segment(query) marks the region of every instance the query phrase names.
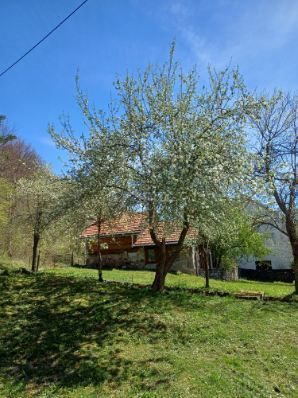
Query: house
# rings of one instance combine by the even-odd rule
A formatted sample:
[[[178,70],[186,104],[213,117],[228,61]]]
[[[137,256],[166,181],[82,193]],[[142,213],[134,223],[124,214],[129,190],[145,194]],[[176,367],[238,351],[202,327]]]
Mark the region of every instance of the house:
[[[259,227],[259,231],[265,233],[268,237],[265,242],[266,245],[270,252],[265,258],[261,259],[254,257],[242,258],[239,264],[239,277],[264,281],[275,281],[294,282],[294,273],[292,268],[293,258],[291,246],[288,237],[273,227],[263,225]]]
[[[251,269],[255,270],[259,268],[263,265],[268,268],[274,270],[283,270],[290,269],[293,261],[293,258],[291,246],[288,237],[273,227],[264,225],[259,227],[259,231],[266,234],[268,236],[265,242],[266,246],[270,251],[270,252],[265,258],[260,261],[260,259],[253,257],[243,258],[239,264],[239,268],[246,269]]]
[[[85,262],[86,266],[96,266],[98,259],[98,240],[100,244],[103,268],[112,268],[141,269],[154,270],[158,262],[158,250],[151,238],[147,222],[146,215],[142,213],[130,212],[132,213],[125,213],[114,219],[107,221],[103,221],[98,229],[98,225],[95,221],[85,229],[80,237],[85,241]],[[190,274],[205,275],[205,265],[208,260],[210,277],[218,279],[238,279],[238,274],[236,269],[229,270],[219,269],[213,266],[211,251],[206,252],[201,246],[196,243],[197,229],[190,228],[187,235],[182,249],[176,259],[171,268],[172,271],[179,271]],[[169,225],[161,222],[156,230],[159,237],[165,236],[166,252],[169,256],[177,246],[181,230],[173,225],[169,229]]]
[[[146,220],[146,216],[142,213],[125,213],[117,218],[109,221],[103,221],[100,226],[100,231],[99,236],[102,258],[102,263],[104,267],[115,267],[139,269],[155,269],[158,259],[158,251],[154,243],[151,238]],[[199,264],[197,247],[187,238],[185,244],[175,261],[171,269],[174,270],[192,274],[197,273]],[[98,224],[94,222],[86,228],[81,235],[81,238],[85,240],[85,251],[86,265],[92,266],[96,264],[98,256]],[[168,255],[177,246],[180,232],[178,228],[172,228],[171,232],[165,233],[166,249]],[[195,232],[191,228],[188,234],[188,238]],[[164,226],[161,222],[159,230]]]

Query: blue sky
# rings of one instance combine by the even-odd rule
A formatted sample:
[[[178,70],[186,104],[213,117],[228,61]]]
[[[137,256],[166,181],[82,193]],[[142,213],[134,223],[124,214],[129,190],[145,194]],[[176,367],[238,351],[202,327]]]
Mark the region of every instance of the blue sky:
[[[250,89],[269,90],[277,87],[297,92],[298,85],[298,0],[113,0],[89,0],[76,14],[39,47],[0,79],[0,114],[5,114],[11,127],[38,151],[45,161],[52,164],[56,171],[60,170],[59,154],[48,136],[47,127],[49,121],[59,127],[59,116],[63,113],[69,115],[75,128],[80,129],[81,117],[75,101],[74,76],[79,69],[82,86],[96,106],[104,108],[112,94],[112,83],[116,76],[144,67],[148,62],[162,62],[167,56],[169,43],[175,38],[177,45],[176,56],[186,68],[196,63],[200,74],[205,75],[208,64],[220,68],[230,63],[238,65]],[[1,0],[0,5],[0,71],[4,69],[33,45],[81,2],[81,0]]]

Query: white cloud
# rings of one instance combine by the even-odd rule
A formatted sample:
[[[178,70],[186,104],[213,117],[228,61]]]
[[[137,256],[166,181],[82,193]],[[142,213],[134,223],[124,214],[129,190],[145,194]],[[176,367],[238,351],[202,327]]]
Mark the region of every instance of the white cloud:
[[[43,135],[39,137],[39,142],[44,145],[51,147],[56,147],[55,144],[52,139],[48,136]]]
[[[211,64],[221,67],[227,64],[231,59],[238,64],[248,58],[252,58],[269,52],[273,52],[281,49],[298,35],[298,0],[272,0],[237,2],[229,0],[219,0],[211,4],[212,8],[206,8],[206,3],[202,2],[187,3],[180,1],[171,2],[168,7],[168,11],[171,15],[181,37],[192,52],[197,62],[204,65]],[[206,33],[201,30],[201,18],[210,17],[210,32]]]

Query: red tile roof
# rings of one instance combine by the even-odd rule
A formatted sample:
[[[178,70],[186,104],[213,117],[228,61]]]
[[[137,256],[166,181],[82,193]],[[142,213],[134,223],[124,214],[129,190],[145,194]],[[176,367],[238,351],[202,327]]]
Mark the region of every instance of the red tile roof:
[[[140,233],[144,228],[145,219],[146,219],[145,215],[141,213],[124,213],[118,218],[102,222],[101,227],[101,231],[100,235],[105,236],[110,235],[120,235],[127,234]],[[97,224],[98,223],[94,222],[89,226],[82,232],[81,237],[87,237],[97,235]]]
[[[180,234],[182,230],[182,229],[178,227],[174,227],[168,231],[164,231],[164,225],[162,222],[158,228],[158,232],[157,235],[158,239],[161,239],[164,234],[165,236],[165,240],[166,244],[177,244],[179,240]],[[155,245],[151,238],[150,233],[148,228],[146,228],[139,234],[136,241],[133,245],[134,247],[147,246],[153,246]],[[194,228],[190,228],[187,234],[187,239],[195,238],[197,232]]]
[[[137,239],[133,245],[134,247],[147,246],[155,246],[151,238],[148,226],[146,222],[146,215],[142,213],[124,213],[118,218],[111,220],[102,222],[100,236],[107,236],[131,234],[137,234]],[[165,225],[162,221],[158,227],[157,237],[160,239],[165,235],[166,244],[177,244],[181,233],[181,228],[174,226],[165,230]],[[81,237],[86,238],[97,235],[97,223],[95,221],[85,229],[81,235]],[[190,228],[187,235],[187,239],[195,238],[197,231],[195,228]]]

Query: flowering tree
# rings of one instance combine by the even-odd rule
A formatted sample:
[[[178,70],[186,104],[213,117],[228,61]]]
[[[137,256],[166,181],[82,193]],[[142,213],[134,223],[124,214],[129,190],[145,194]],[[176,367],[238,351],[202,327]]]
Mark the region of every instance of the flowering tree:
[[[63,215],[61,221],[70,230],[77,232],[73,235],[79,236],[84,228],[92,221],[96,223],[97,227],[97,234],[96,238],[97,248],[97,257],[98,279],[101,283],[103,281],[102,268],[102,260],[101,251],[102,247],[101,238],[101,228],[103,221],[108,221],[114,218],[124,210],[125,206],[125,197],[118,192],[118,195],[113,189],[107,189],[101,180],[94,183],[94,179],[86,174],[85,173],[83,178],[80,176],[74,176],[66,181],[67,186],[58,206],[60,208],[59,213]]]
[[[39,243],[45,231],[59,216],[59,212],[57,212],[57,206],[60,197],[63,191],[63,183],[46,168],[41,168],[30,178],[21,178],[17,183],[16,194],[18,210],[17,208],[17,215],[19,222],[25,224],[31,229],[33,238],[32,251],[32,271],[37,272],[37,256]]]
[[[263,217],[259,218],[258,222],[275,228],[288,237],[291,245],[294,259],[295,291],[298,293],[298,232],[297,211],[298,155],[298,98],[282,92],[275,92],[271,98],[268,98],[264,106],[255,111],[251,119],[256,135],[256,152],[257,156],[256,175],[259,180],[263,183],[264,191],[270,199],[268,203],[267,210]]]
[[[262,259],[269,251],[265,245],[266,234],[258,232],[254,224],[254,218],[248,214],[247,210],[240,205],[234,203],[228,207],[224,220],[222,220],[219,226],[215,229],[210,246],[212,253],[215,267],[230,268],[236,266],[237,262],[243,257],[254,256]]]
[[[217,217],[204,220],[197,227],[200,232],[196,242],[199,246],[200,264],[205,270],[205,287],[209,289],[209,263],[211,259],[214,267],[218,269],[229,270],[233,269],[241,258],[251,256],[262,258],[270,252],[265,245],[266,234],[258,232],[255,226],[255,217],[250,212],[244,204],[247,198],[241,198],[241,202],[237,200],[231,200],[227,198],[221,202],[221,209],[217,209]]]
[[[6,227],[8,219],[8,211],[10,203],[10,196],[12,192],[12,188],[11,183],[7,181],[7,180],[0,177],[0,231],[3,226]]]
[[[93,109],[89,105],[87,96],[78,87],[78,102],[89,128],[89,135],[79,137],[73,133],[70,123],[64,122],[64,134],[59,134],[50,126],[50,131],[57,144],[69,152],[72,166],[70,170],[71,175],[81,176],[88,175],[95,183],[104,181],[107,189],[125,192],[130,199],[132,205],[146,213],[151,237],[159,252],[159,261],[152,287],[153,291],[163,291],[166,275],[181,250],[191,225],[197,225],[202,220],[217,217],[217,209],[222,198],[228,195],[235,195],[245,176],[246,156],[244,133],[244,126],[247,114],[252,106],[252,102],[237,71],[227,69],[219,73],[210,70],[208,86],[200,87],[196,69],[184,74],[179,64],[174,61],[172,48],[170,54],[169,61],[160,67],[154,67],[150,65],[136,76],[127,75],[124,79],[115,81],[116,100],[110,104],[109,112]],[[168,256],[166,250],[166,235],[171,228],[181,228],[177,248]],[[167,227],[161,234],[159,227],[162,220]]]

